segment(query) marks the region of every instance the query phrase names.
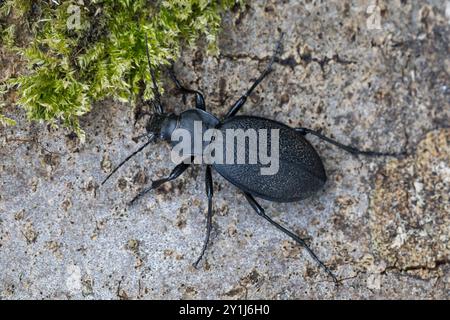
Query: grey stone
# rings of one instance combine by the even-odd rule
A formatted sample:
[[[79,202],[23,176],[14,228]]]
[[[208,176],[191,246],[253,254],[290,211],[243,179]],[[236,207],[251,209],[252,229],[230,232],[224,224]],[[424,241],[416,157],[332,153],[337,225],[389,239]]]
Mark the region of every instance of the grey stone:
[[[51,130],[41,124],[28,124],[20,111],[17,127],[0,129],[0,299],[48,298],[75,299],[145,299],[216,298],[285,299],[448,298],[450,285],[449,209],[450,135],[448,130],[450,107],[449,17],[445,15],[447,1],[377,1],[378,7],[369,8],[371,1],[250,1],[242,12],[226,15],[220,42],[220,57],[206,56],[201,49],[185,49],[176,69],[180,79],[188,86],[199,88],[205,93],[209,110],[221,117],[264,68],[281,30],[286,32],[282,60],[249,100],[242,113],[268,117],[292,125],[318,129],[342,142],[368,149],[408,153],[405,159],[354,157],[314,138],[310,139],[323,158],[329,177],[325,190],[301,203],[281,204],[260,201],[270,215],[302,236],[312,237],[311,246],[344,283],[338,288],[303,250],[256,215],[236,188],[215,173],[215,212],[212,242],[198,271],[191,266],[199,254],[204,237],[206,202],[202,167],[191,168],[178,180],[147,196],[134,207],[126,204],[150,179],[167,174],[174,165],[170,162],[168,146],[161,143],[149,147],[125,166],[104,185],[99,184],[109,171],[138,146],[131,138],[144,132],[143,120],[133,127],[134,115],[129,105],[106,101],[97,104],[82,121],[87,137],[84,145],[61,130]],[[185,109],[172,84],[166,82],[164,100],[170,111]]]

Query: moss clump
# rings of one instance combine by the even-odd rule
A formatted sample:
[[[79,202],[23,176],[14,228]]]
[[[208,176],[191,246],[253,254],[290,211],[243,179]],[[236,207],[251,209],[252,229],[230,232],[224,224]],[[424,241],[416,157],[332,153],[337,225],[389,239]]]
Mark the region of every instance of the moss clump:
[[[19,95],[18,104],[24,108],[31,120],[45,121],[55,126],[61,124],[73,130],[79,135],[83,133],[79,125],[78,118],[90,110],[92,102],[109,97],[124,101],[136,102],[138,98],[151,99],[152,94],[146,56],[145,35],[149,38],[151,61],[155,69],[176,59],[180,53],[180,46],[184,43],[191,45],[202,35],[206,36],[209,52],[216,52],[216,38],[220,25],[222,12],[234,6],[241,1],[231,0],[214,1],[202,0],[170,0],[160,1],[132,0],[50,1],[5,0],[0,9],[3,20],[15,21],[8,26],[2,25],[2,34],[3,44],[22,55],[28,63],[28,73],[8,81],[8,85],[18,90]],[[32,30],[32,39],[29,46],[23,47],[14,44],[14,32],[22,26],[26,20],[28,30]]]

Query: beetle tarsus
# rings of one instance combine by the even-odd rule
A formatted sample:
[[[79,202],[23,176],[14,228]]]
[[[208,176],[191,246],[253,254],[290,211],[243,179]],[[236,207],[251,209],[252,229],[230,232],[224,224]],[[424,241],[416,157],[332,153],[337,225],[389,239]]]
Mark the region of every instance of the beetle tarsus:
[[[252,195],[246,192],[244,192],[245,197],[255,211],[259,215],[281,231],[291,237],[295,241],[306,249],[310,255],[324,270],[334,281],[337,284],[339,284],[339,280],[337,278],[333,273],[318,257],[307,244],[305,241],[292,232],[282,226],[276,222],[266,215],[265,211],[258,203]]]
[[[160,187],[163,184],[167,182],[175,180],[189,168],[192,162],[192,161],[188,163],[183,162],[177,165],[172,171],[168,177],[153,181],[150,187],[147,188],[142,191],[132,199],[129,203],[129,205],[133,205],[137,200],[149,192]]]
[[[136,195],[128,204],[130,206],[134,205],[137,201],[141,197],[154,189],[153,185],[153,181],[152,184],[152,186],[148,188],[145,189]]]
[[[159,187],[163,184],[171,180],[167,179],[169,178],[166,178],[162,179],[153,181],[151,186],[143,190],[136,195],[129,203],[129,205],[134,205],[137,200],[146,194]]]
[[[382,152],[366,150],[360,150],[352,146],[345,145],[334,140],[316,131],[306,128],[296,128],[295,130],[303,135],[311,134],[333,145],[350,153],[354,155],[375,156],[383,156],[398,157],[406,155],[406,150],[399,153]]]
[[[282,52],[282,41],[284,37],[284,33],[282,33],[278,42],[277,43],[275,51],[270,60],[266,68],[258,78],[247,91],[243,96],[239,98],[229,110],[224,118],[226,119],[230,118],[236,115],[236,114],[244,105],[248,98],[254,90],[265,78],[268,75],[273,71],[272,67],[274,63],[281,54]]]
[[[201,253],[198,258],[193,264],[194,268],[198,269],[197,268],[199,263],[202,259],[206,251],[209,241],[212,228],[212,220],[213,212],[212,208],[213,190],[213,186],[211,170],[211,166],[209,164],[206,168],[205,182],[206,188],[206,193],[208,200],[207,226],[205,239],[203,244]]]
[[[183,103],[186,104],[186,94],[194,94],[195,96],[195,107],[202,110],[206,111],[206,107],[205,100],[203,95],[200,91],[191,89],[184,87],[181,83],[177,78],[174,71],[173,66],[171,66],[168,70],[170,77],[175,84],[178,90],[180,90],[183,95]]]

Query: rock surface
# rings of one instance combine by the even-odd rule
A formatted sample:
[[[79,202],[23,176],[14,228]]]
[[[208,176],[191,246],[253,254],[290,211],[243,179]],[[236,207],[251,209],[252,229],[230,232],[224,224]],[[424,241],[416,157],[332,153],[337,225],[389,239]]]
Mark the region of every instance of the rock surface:
[[[268,213],[303,237],[311,237],[311,246],[344,283],[338,288],[303,250],[255,215],[241,194],[217,174],[213,174],[215,191],[212,242],[198,271],[191,266],[200,252],[204,236],[206,204],[203,168],[195,167],[132,207],[126,203],[153,178],[167,174],[173,166],[169,159],[169,147],[160,143],[148,148],[125,166],[102,187],[100,183],[110,170],[138,146],[131,138],[144,132],[144,120],[133,126],[134,113],[128,105],[106,101],[95,106],[93,112],[82,119],[87,138],[83,145],[66,132],[26,122],[24,115],[11,106],[6,109],[18,122],[18,126],[0,130],[0,299],[29,298],[175,299],[184,298],[267,299],[362,298],[450,298],[450,132],[447,128],[450,120],[450,60],[449,56],[450,6],[448,1],[258,1],[249,2],[243,11],[226,15],[220,44],[221,55],[215,58],[187,48],[175,68],[179,78],[188,86],[199,88],[205,93],[209,110],[221,117],[265,67],[281,31],[285,32],[284,53],[271,74],[249,99],[243,113],[269,117],[292,125],[318,129],[342,142],[362,148],[396,152],[407,151],[407,156],[398,159],[354,157],[314,138],[310,139],[323,158],[329,179],[325,189],[314,197],[300,203],[280,204],[261,201]],[[167,82],[164,99],[171,112],[185,109],[172,84]],[[13,73],[11,64],[1,75]]]

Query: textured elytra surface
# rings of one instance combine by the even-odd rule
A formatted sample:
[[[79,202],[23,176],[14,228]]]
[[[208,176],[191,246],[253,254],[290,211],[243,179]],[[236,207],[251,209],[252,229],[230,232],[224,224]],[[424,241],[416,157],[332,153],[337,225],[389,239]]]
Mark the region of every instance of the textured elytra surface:
[[[344,282],[338,289],[302,250],[255,215],[235,188],[214,173],[214,230],[211,244],[199,271],[190,267],[200,251],[204,233],[206,203],[202,169],[196,167],[132,207],[125,205],[152,178],[168,174],[173,166],[169,159],[169,149],[164,143],[150,147],[121,170],[103,188],[98,185],[115,164],[139,146],[130,138],[143,133],[143,123],[133,127],[134,116],[128,105],[104,101],[82,120],[88,139],[83,146],[62,131],[55,131],[39,124],[30,125],[11,106],[6,110],[20,122],[17,127],[0,130],[0,297],[4,299],[21,298],[230,298],[448,298],[450,285],[448,239],[448,188],[449,154],[448,147],[449,97],[448,19],[445,15],[446,1],[378,1],[381,29],[368,29],[368,1],[252,1],[243,12],[228,15],[221,38],[222,55],[217,59],[203,55],[201,50],[186,50],[176,68],[179,78],[188,85],[204,91],[210,111],[222,116],[267,63],[280,29],[286,32],[282,61],[248,101],[243,113],[268,117],[291,125],[320,129],[342,142],[365,148],[399,151],[406,149],[409,155],[400,160],[353,157],[315,139],[309,139],[323,157],[329,179],[324,189],[311,198],[299,203],[279,204],[261,201],[269,214],[304,237],[312,237],[311,246]],[[165,101],[171,111],[185,110],[169,82],[166,86]],[[17,65],[6,54],[1,60],[11,62],[1,75],[17,72]]]
[[[274,121],[257,117],[245,116],[236,116],[218,127],[222,137],[222,147],[226,162],[212,165],[214,169],[226,179],[242,190],[263,199],[279,202],[290,202],[297,201],[307,198],[321,189],[326,181],[326,177],[321,159],[314,149],[304,137],[293,129]],[[237,130],[241,130],[239,137],[235,137]],[[265,145],[265,150],[261,149],[261,145]],[[266,159],[268,163],[263,163]]]

